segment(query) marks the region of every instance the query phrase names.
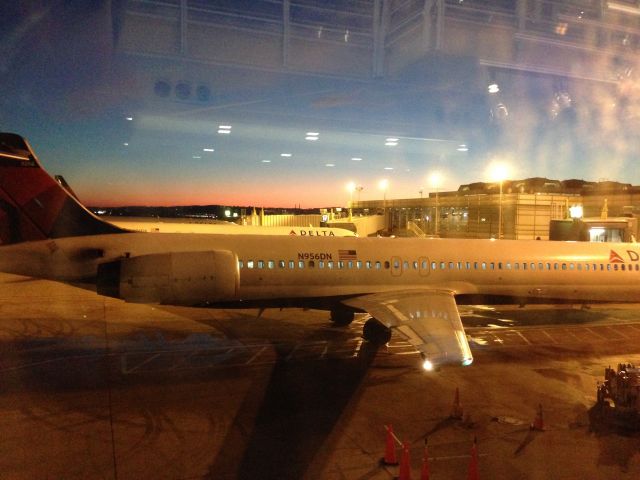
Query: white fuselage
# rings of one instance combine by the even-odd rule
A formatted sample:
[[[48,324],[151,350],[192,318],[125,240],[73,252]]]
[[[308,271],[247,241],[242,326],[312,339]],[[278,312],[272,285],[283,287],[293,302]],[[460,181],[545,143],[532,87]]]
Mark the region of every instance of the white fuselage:
[[[250,235],[146,234],[119,234],[67,238],[12,245],[0,248],[0,271],[68,281],[89,279],[95,276],[98,264],[122,258],[170,252],[232,251],[237,261],[239,284],[236,300],[254,300],[279,298],[338,297],[385,291],[406,290],[428,286],[450,290],[457,295],[484,295],[556,300],[640,302],[640,248],[633,244],[493,240],[324,237],[274,237]]]

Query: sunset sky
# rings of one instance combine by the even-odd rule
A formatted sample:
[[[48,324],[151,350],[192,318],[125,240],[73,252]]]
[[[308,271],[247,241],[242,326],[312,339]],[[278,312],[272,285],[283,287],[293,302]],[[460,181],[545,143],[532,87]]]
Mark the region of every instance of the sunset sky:
[[[638,90],[634,80],[621,84],[599,84],[504,72],[497,77],[500,93],[488,93],[486,81],[474,71],[442,66],[440,84],[424,80],[424,71],[409,72],[400,80],[355,79],[252,70],[235,66],[212,66],[219,86],[206,106],[160,99],[146,82],[145,72],[159,68],[151,59],[120,57],[107,40],[111,34],[96,14],[97,2],[87,2],[87,6],[53,15],[49,10],[17,9],[10,21],[0,19],[0,37],[5,52],[0,67],[0,128],[27,136],[48,172],[63,175],[86,204],[96,206],[217,204],[308,208],[346,205],[350,198],[346,186],[350,181],[363,188],[352,196],[364,200],[383,198],[378,182],[388,178],[387,198],[411,198],[435,190],[427,179],[435,170],[441,174],[440,191],[457,189],[459,184],[490,180],[486,169],[496,159],[510,165],[509,178],[546,177],[559,179],[612,180],[640,184],[640,170],[636,167],[639,150],[636,131]],[[181,70],[189,69],[177,61],[162,68]],[[220,126],[231,126],[230,132],[219,133]]]

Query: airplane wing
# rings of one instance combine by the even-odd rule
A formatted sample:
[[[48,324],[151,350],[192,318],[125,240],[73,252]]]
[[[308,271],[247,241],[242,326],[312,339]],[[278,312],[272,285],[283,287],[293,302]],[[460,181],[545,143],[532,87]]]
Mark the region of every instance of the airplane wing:
[[[424,359],[434,365],[449,363],[465,365],[471,364],[473,359],[455,301],[454,293],[448,290],[426,289],[378,293],[353,298],[343,301],[344,304],[364,310],[384,325],[397,331],[422,354]],[[429,363],[425,363],[425,368],[429,367]]]

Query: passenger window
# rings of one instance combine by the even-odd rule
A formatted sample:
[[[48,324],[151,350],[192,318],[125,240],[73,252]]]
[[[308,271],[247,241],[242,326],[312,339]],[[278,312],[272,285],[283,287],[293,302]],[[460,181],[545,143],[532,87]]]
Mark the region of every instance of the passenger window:
[[[405,271],[409,270],[409,263],[408,261],[404,261],[403,264],[403,270]]]
[[[523,268],[523,270],[527,270],[527,268],[528,264],[523,262],[522,266]]]
[[[618,271],[618,264],[615,264],[614,266],[614,270],[617,271]]]
[[[271,269],[275,268],[275,261],[271,260],[269,260],[267,264],[268,268]]]
[[[385,261],[384,263],[384,267],[385,269],[389,269],[390,267],[390,263],[389,261]]]
[[[590,266],[587,262],[587,264],[585,264],[585,270],[588,271],[590,270]]]
[[[511,268],[511,264],[510,262],[506,262],[506,265],[505,266],[507,270],[510,270]]]
[[[495,269],[495,265],[494,262],[491,262],[490,265],[490,269],[493,270]]]
[[[474,269],[477,270],[478,268],[478,262],[474,262]]]
[[[320,260],[318,263],[318,268],[323,269],[324,267],[324,261]]]
[[[533,270],[537,269],[536,268],[536,264],[532,262],[530,265],[530,269]]]
[[[375,264],[375,269],[380,270],[381,268],[381,263],[380,261],[376,261]]]
[[[421,268],[425,270],[428,268],[428,262],[425,260],[422,261],[422,266]]]
[[[567,265],[568,264],[564,263],[562,265],[562,270],[566,270],[567,269]]]
[[[308,264],[309,268],[314,268],[315,266],[315,261],[313,260],[309,260]]]
[[[289,263],[289,267],[290,269],[294,269],[295,267],[295,262],[292,260],[290,260]]]
[[[515,263],[514,264],[514,268],[515,270],[519,270],[519,263],[517,262]]]
[[[348,261],[348,265],[347,263],[349,269],[352,269],[353,267],[353,261],[349,260],[351,261]]]
[[[458,262],[457,265],[457,267],[460,271],[463,267],[462,266],[462,262]]]
[[[337,264],[338,269],[343,269],[344,267],[344,261],[338,261]]]
[[[242,260],[238,260],[238,265],[240,269],[244,268],[244,262]]]
[[[454,268],[454,264],[453,262],[449,262],[449,269],[453,270]]]
[[[363,265],[362,261],[358,260],[357,262],[356,260],[356,267],[357,269],[361,269]]]
[[[419,269],[419,265],[418,261],[414,261],[413,264],[413,266],[414,270],[418,270]]]
[[[400,268],[400,264],[399,260],[394,260],[394,269],[398,269]]]
[[[486,262],[482,262],[482,269],[485,270],[486,270]]]
[[[440,262],[440,269],[444,270],[446,266],[445,262]]]
[[[333,269],[334,265],[333,261],[328,261],[327,264],[327,268],[329,269]]]
[[[544,264],[540,262],[539,264],[538,262],[538,269],[540,270],[544,270]],[[547,267],[548,269],[550,268],[548,267]],[[548,263],[547,265],[549,265]]]
[[[431,264],[431,268],[432,270],[436,270],[437,268],[437,264],[436,262],[432,262]]]
[[[577,270],[580,271],[582,270],[582,264],[576,264]]]
[[[466,269],[469,270],[471,266],[470,263],[471,262],[466,262]]]
[[[304,261],[298,261],[298,267],[299,269],[303,269],[305,265]]]
[[[502,262],[498,262],[498,269],[501,270],[503,266]]]
[[[366,261],[366,267],[367,269],[371,269],[372,267],[372,262],[370,261]]]
[[[623,272],[625,270],[625,266],[623,263],[620,267]]]
[[[285,266],[286,264],[284,260],[279,260],[279,262],[278,263],[280,268],[285,268]]]
[[[607,270],[610,271],[611,271],[611,264],[607,264]]]
[[[569,269],[572,270],[574,270],[575,266],[574,263],[570,263],[569,265]]]

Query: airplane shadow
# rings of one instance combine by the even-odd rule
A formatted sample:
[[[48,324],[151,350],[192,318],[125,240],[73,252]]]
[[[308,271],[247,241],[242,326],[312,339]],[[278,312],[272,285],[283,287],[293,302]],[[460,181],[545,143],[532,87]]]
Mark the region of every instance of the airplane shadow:
[[[355,358],[300,359],[289,361],[294,344],[279,342],[272,344],[277,356],[269,377],[264,380],[267,384],[257,385],[248,394],[215,462],[210,467],[208,478],[213,479],[235,478],[244,479],[298,479],[303,477],[315,460],[322,465],[323,447],[346,408],[358,393],[360,385],[371,363],[375,357],[377,349],[364,343]],[[327,333],[315,331],[306,336],[305,341],[311,341],[326,337]],[[256,398],[261,399],[256,406]]]

